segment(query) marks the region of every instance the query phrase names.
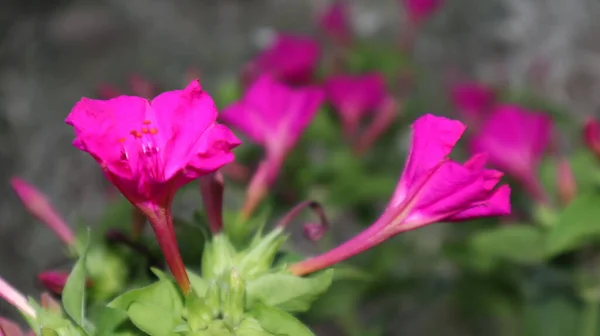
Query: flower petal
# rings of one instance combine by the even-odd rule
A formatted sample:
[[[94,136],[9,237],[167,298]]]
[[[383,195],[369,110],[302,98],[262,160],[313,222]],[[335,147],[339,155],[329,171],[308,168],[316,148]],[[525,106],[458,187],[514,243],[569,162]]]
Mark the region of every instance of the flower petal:
[[[437,165],[449,155],[453,148],[464,132],[466,128],[461,122],[446,118],[434,116],[430,114],[426,114],[414,122],[412,126],[412,141],[409,153],[404,170],[391,202],[393,204],[398,204],[402,202],[411,186],[422,176],[428,171]]]
[[[461,221],[476,218],[498,216],[508,215],[511,213],[510,194],[511,190],[508,185],[503,185],[490,194],[488,198],[473,204],[468,208],[457,213],[446,219],[450,221]]]

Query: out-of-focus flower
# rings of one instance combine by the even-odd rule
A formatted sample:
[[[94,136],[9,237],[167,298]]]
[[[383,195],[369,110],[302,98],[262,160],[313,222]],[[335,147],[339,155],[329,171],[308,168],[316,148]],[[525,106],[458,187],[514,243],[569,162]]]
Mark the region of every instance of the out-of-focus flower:
[[[432,15],[436,13],[443,4],[445,0],[401,0],[406,12],[408,19],[414,24],[419,24],[429,19]]]
[[[495,91],[483,84],[475,82],[465,82],[456,84],[452,87],[451,94],[452,103],[453,103],[463,117],[473,124],[478,125],[485,117],[485,113],[494,106],[493,105],[496,99]]]
[[[593,118],[591,118],[586,121],[584,128],[583,137],[584,141],[589,150],[591,150],[595,154],[598,159],[600,159],[600,122]]]
[[[349,9],[345,0],[334,0],[325,10],[320,17],[319,24],[322,30],[327,34],[330,39],[342,45],[345,45],[349,43],[351,39],[351,27],[348,16]]]
[[[61,294],[67,282],[69,276],[69,272],[53,271],[45,271],[38,274],[38,279],[43,286],[48,290],[56,294]],[[86,286],[91,286],[92,282],[88,278],[86,281]]]
[[[344,132],[349,139],[355,138],[362,119],[368,114],[377,112],[389,97],[385,84],[385,81],[381,75],[376,73],[361,75],[338,75],[330,77],[324,85],[327,97],[340,116]]]
[[[12,187],[23,203],[25,207],[32,215],[43,223],[53,231],[65,244],[69,246],[73,244],[75,240],[75,237],[72,231],[64,219],[62,218],[51,204],[45,195],[43,195],[38,189],[19,178],[15,177],[10,180]]]
[[[324,95],[321,89],[312,86],[298,89],[293,89],[277,81],[269,75],[262,75],[248,90],[242,99],[226,108],[219,117],[222,121],[245,134],[253,142],[264,147],[266,151],[266,155],[252,179],[248,188],[246,204],[243,211],[244,216],[249,216],[260,202],[266,195],[268,188],[275,182],[287,153],[293,148],[315,115],[323,101]]]
[[[192,81],[185,90],[165,92],[150,101],[142,97],[122,96],[106,101],[83,98],[75,106],[65,121],[73,127],[76,135],[73,145],[81,150],[89,153],[98,163],[107,177],[133,205],[137,207],[148,217],[171,270],[185,293],[190,290],[188,278],[177,247],[170,211],[172,200],[178,188],[204,175],[214,172],[234,159],[232,149],[241,143],[227,127],[216,123],[217,110],[212,99],[201,87],[198,81]]]
[[[215,234],[221,231],[223,226],[222,214],[223,202],[223,195],[224,185],[223,174],[219,172],[207,175],[200,178],[199,181],[201,193],[204,205],[204,209],[206,214],[211,232],[215,233]]]
[[[577,183],[569,161],[565,158],[558,158],[556,163],[557,167],[557,177],[558,194],[559,198],[564,205],[568,204],[576,197],[577,193]]]
[[[488,152],[490,163],[519,180],[530,194],[540,203],[548,203],[548,198],[537,177],[537,170],[545,152],[551,142],[552,130],[552,121],[548,116],[538,113],[534,113],[516,105],[501,105],[496,107],[488,118],[481,126],[477,133],[470,142],[471,152]]]
[[[245,75],[251,82],[262,74],[267,73],[284,82],[290,84],[306,84],[311,81],[321,55],[321,50],[319,44],[311,38],[286,34],[278,34],[272,45],[265,50],[246,66]]]
[[[20,328],[18,324],[8,319],[1,317],[0,318],[0,336],[35,336],[35,332],[34,334],[33,331],[25,332]]]
[[[0,297],[19,310],[23,314],[33,318],[37,315],[35,310],[30,304],[27,298],[23,294],[18,291],[2,278],[0,276]]]
[[[378,220],[364,231],[347,242],[321,255],[291,266],[290,271],[297,275],[303,275],[328,267],[375,246],[397,234],[441,221],[459,221],[491,216],[506,215],[510,213],[510,188],[505,185],[495,188],[502,176],[501,172],[484,168],[487,158],[487,154],[477,154],[463,164],[449,160],[448,156],[465,130],[465,126],[457,121],[431,115],[426,115],[416,120],[412,127],[412,142],[405,168],[391,200]]]
[[[157,85],[151,82],[139,74],[133,74],[128,77],[127,81],[129,88],[132,94],[138,96],[150,99],[155,96],[158,92]],[[105,83],[98,86],[96,90],[98,98],[106,100],[115,98],[124,94],[118,89],[110,84]]]

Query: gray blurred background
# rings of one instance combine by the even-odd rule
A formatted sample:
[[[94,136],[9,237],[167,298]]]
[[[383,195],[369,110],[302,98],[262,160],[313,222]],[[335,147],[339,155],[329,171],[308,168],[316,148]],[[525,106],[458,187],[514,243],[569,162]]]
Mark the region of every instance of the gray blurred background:
[[[11,176],[18,175],[33,183],[49,195],[58,209],[73,224],[82,218],[94,220],[106,204],[106,184],[97,166],[90,158],[71,147],[72,130],[62,122],[73,105],[81,96],[93,96],[95,88],[99,83],[111,83],[124,88],[126,77],[133,72],[142,74],[168,90],[184,86],[184,75],[191,65],[202,72],[203,85],[210,90],[222,81],[237,75],[242,65],[263,46],[275,30],[309,33],[315,31],[314,17],[328,2],[324,0],[65,0],[0,0],[0,258],[0,275],[26,293],[36,296],[39,291],[35,276],[39,271],[61,264],[63,251],[58,240],[24,211],[7,183]],[[537,90],[571,111],[575,119],[595,114],[600,98],[600,20],[600,0],[446,0],[446,6],[425,29],[417,44],[415,55],[419,63],[429,69],[432,83],[440,83],[449,69],[460,69],[463,73],[492,84],[523,85],[537,65],[542,64],[547,72]],[[395,0],[356,0],[351,2],[357,35],[394,42],[400,25],[400,8]],[[442,88],[439,84],[422,87],[436,101]],[[14,316],[14,312],[5,302],[0,302],[0,314]]]

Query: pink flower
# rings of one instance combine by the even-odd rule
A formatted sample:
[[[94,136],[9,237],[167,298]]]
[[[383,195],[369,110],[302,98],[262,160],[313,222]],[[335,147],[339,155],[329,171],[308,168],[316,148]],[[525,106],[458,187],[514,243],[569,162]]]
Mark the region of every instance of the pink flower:
[[[563,205],[568,205],[577,195],[577,184],[574,173],[569,162],[566,158],[561,157],[557,159],[556,166],[556,171],[557,173],[556,178],[558,190],[558,195]]]
[[[0,336],[35,336],[35,333],[33,331],[25,332],[22,330],[18,324],[8,319],[1,317],[0,318]]]
[[[256,59],[249,63],[246,70],[248,76],[253,79],[264,73],[270,74],[282,81],[291,84],[305,84],[311,81],[319,59],[321,52],[319,44],[311,38],[285,34],[279,34],[275,39],[272,45],[261,53]]]
[[[451,91],[451,97],[454,105],[465,118],[477,123],[481,121],[485,112],[493,106],[496,96],[495,92],[490,88],[483,84],[475,82],[467,82],[454,85]]]
[[[249,215],[266,194],[267,188],[273,184],[287,154],[295,145],[317,112],[324,99],[324,93],[318,88],[313,86],[297,89],[293,89],[275,80],[270,75],[262,75],[247,91],[242,99],[226,108],[221,114],[220,118],[225,123],[242,132],[255,143],[264,147],[266,151],[266,158],[262,163],[251,181],[248,189],[247,202],[244,213]]]
[[[43,286],[48,290],[56,294],[61,294],[63,290],[69,276],[69,272],[51,271],[45,271],[38,274],[38,279]],[[86,286],[91,286],[92,282],[88,279],[86,282]]]
[[[368,114],[376,112],[388,98],[385,82],[382,76],[376,73],[361,75],[338,75],[329,78],[324,85],[328,99],[339,114],[341,118],[344,131],[347,137],[351,139],[355,137],[362,119]]]
[[[177,247],[170,214],[170,205],[178,188],[204,175],[214,172],[235,159],[232,150],[241,143],[228,128],[216,123],[217,110],[212,99],[201,87],[198,81],[192,81],[186,89],[162,93],[151,101],[140,97],[122,96],[106,101],[83,98],[75,106],[65,121],[73,127],[76,137],[73,143],[75,147],[87,152],[98,162],[107,177],[131,203],[140,209],[148,217],[173,273],[186,293],[189,289],[189,283]]]
[[[47,226],[67,245],[72,245],[75,240],[74,234],[66,222],[58,213],[44,194],[43,194],[33,186],[19,178],[13,177],[10,182],[14,190],[23,203],[26,209],[36,218]]]
[[[27,298],[13,287],[0,276],[0,297],[19,310],[23,314],[31,318],[35,318],[37,314],[34,308],[32,307]]]
[[[402,0],[405,10],[410,21],[416,24],[419,24],[426,20],[434,14],[443,4],[444,0]]]
[[[486,154],[477,154],[463,164],[449,160],[448,156],[463,133],[466,127],[457,121],[431,115],[426,115],[416,120],[412,127],[412,143],[403,173],[390,202],[378,220],[364,231],[349,241],[321,255],[291,266],[290,271],[297,275],[307,274],[330,266],[368,249],[398,234],[440,221],[459,221],[491,216],[506,215],[510,213],[510,188],[506,185],[495,188],[502,176],[501,172],[484,168],[487,158]]]
[[[600,122],[593,118],[589,118],[586,122],[584,127],[583,134],[583,139],[588,149],[594,153],[596,157],[600,159]]]
[[[321,15],[319,22],[321,29],[333,40],[341,44],[347,44],[351,38],[351,28],[348,16],[348,10],[346,0],[334,0]]]
[[[502,105],[495,108],[487,120],[483,123],[476,136],[474,136],[470,144],[471,152],[485,152],[489,154],[490,163],[518,179],[539,202],[546,202],[547,198],[537,178],[537,170],[545,151],[551,143],[552,123],[550,118],[542,114],[533,113],[517,105]]]

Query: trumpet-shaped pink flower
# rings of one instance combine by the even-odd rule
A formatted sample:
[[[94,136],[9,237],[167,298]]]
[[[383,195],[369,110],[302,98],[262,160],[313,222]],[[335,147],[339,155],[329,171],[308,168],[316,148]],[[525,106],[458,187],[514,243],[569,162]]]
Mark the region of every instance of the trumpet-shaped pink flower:
[[[242,99],[226,108],[220,115],[222,121],[245,134],[248,138],[266,149],[266,158],[262,163],[250,183],[248,190],[248,202],[244,212],[249,215],[266,193],[268,187],[273,184],[287,154],[294,146],[315,115],[323,101],[324,97],[322,90],[316,87],[309,87],[293,89],[277,81],[269,75],[262,75],[248,90]]]
[[[27,317],[35,318],[37,314],[34,308],[32,307],[27,298],[13,287],[0,276],[0,297],[19,310],[23,314],[29,316]]]
[[[67,245],[73,245],[75,238],[74,234],[66,222],[58,213],[44,194],[43,194],[33,186],[19,178],[13,177],[10,182],[14,190],[21,200],[28,211],[35,217],[46,225]]]
[[[333,40],[342,44],[347,44],[351,38],[351,28],[348,16],[348,8],[345,0],[334,0],[321,15],[319,22],[321,29]]]
[[[516,105],[502,105],[495,108],[491,115],[481,126],[477,135],[473,137],[470,146],[472,152],[485,152],[489,154],[490,163],[518,179],[539,202],[547,202],[547,198],[537,178],[537,170],[545,151],[550,144],[552,131],[552,122],[549,117],[538,113],[534,113]]]
[[[426,20],[430,17],[443,5],[444,1],[442,0],[402,0],[403,4],[409,20],[415,24],[419,24]]]
[[[412,143],[403,173],[390,202],[378,220],[367,229],[349,241],[321,255],[291,266],[291,272],[298,275],[310,273],[333,265],[374,246],[397,234],[440,221],[460,221],[483,217],[505,215],[510,213],[510,188],[505,185],[495,188],[503,173],[483,168],[487,159],[487,154],[477,154],[464,164],[452,161],[447,157],[465,130],[465,126],[457,121],[431,115],[425,115],[417,120],[412,127]]]
[[[272,45],[261,53],[256,59],[249,63],[246,70],[248,76],[252,79],[256,78],[262,74],[267,73],[284,82],[291,84],[305,84],[311,81],[321,54],[321,50],[319,44],[311,38],[286,34],[279,34],[275,39]]]
[[[125,197],[148,217],[176,279],[188,279],[177,248],[170,213],[170,206],[175,193],[178,188],[204,175],[214,172],[234,159],[232,149],[241,143],[228,128],[216,123],[217,110],[212,99],[201,87],[198,81],[193,81],[183,90],[165,92],[150,101],[140,97],[122,96],[106,101],[95,100],[84,98],[77,103],[65,121],[74,128],[76,137],[73,143],[75,147],[87,152],[99,163],[108,179],[122,192]],[[190,290],[188,286],[180,282],[184,291]]]
[[[339,75],[331,77],[326,81],[325,86],[327,97],[333,106],[339,114],[341,118],[344,131],[347,137],[351,139],[355,136],[362,118],[369,113],[378,111],[389,96],[387,92],[385,82],[382,76],[376,73],[361,75]]]
[[[464,117],[474,122],[479,122],[483,118],[483,114],[489,109],[492,108],[496,98],[495,92],[490,88],[480,83],[471,82],[456,84],[451,91],[451,96],[453,104]]]

